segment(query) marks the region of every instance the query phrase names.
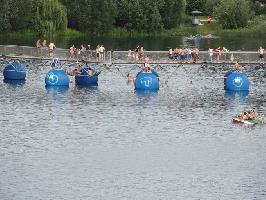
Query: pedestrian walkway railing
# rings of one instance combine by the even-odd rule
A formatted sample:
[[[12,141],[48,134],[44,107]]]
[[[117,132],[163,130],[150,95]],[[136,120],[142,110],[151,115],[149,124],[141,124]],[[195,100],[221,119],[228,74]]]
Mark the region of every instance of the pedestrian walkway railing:
[[[0,54],[3,55],[13,57],[26,58],[45,59],[49,59],[54,57],[58,57],[63,60],[74,60],[81,61],[81,60],[89,62],[115,63],[119,64],[142,63],[143,61],[142,59],[138,59],[134,51],[105,51],[101,58],[97,58],[95,50],[87,50],[83,52],[78,51],[73,55],[71,55],[68,49],[64,49],[58,48],[53,52],[49,52],[48,48],[40,48],[24,46],[10,45],[0,45]],[[200,63],[206,62],[221,63],[233,63],[237,61],[243,63],[258,63],[258,53],[255,51],[238,51],[222,52],[221,56],[214,55],[211,57],[209,56],[207,51],[200,51],[199,58]],[[180,60],[169,59],[168,55],[168,51],[144,51],[144,55],[149,57],[149,61],[152,63],[159,63],[180,62]]]

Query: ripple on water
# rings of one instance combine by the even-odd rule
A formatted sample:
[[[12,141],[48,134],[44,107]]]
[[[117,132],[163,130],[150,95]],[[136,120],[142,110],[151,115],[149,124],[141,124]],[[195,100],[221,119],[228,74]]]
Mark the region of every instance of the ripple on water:
[[[25,83],[18,85],[0,82],[0,177],[0,199],[193,199],[264,199],[266,192],[265,130],[265,126],[248,127],[231,124],[231,116],[248,108],[256,108],[259,113],[265,114],[265,79],[259,76],[251,79],[251,89],[248,94],[228,94],[223,89],[223,75],[228,68],[195,66],[175,68],[168,66],[158,70],[161,84],[158,92],[152,95],[135,93],[133,83],[128,83],[117,70],[103,71],[99,78],[99,87],[83,88],[72,85],[64,90],[56,88],[48,89],[44,87],[44,77],[48,69],[43,68],[39,71],[32,66],[27,69],[29,73]],[[132,67],[122,66],[120,72],[126,74]],[[136,74],[137,70],[133,69],[131,74]]]

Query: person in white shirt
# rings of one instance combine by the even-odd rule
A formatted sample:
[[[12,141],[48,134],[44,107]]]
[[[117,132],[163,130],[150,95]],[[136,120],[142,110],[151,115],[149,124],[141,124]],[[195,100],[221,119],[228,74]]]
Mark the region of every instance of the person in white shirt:
[[[100,55],[100,59],[102,62],[105,58],[104,53],[105,55],[105,49],[103,45],[101,45],[99,49]]]
[[[264,50],[261,46],[258,50],[259,56],[259,60],[260,64],[264,64],[264,56],[265,48]]]
[[[54,57],[56,47],[54,43],[51,42],[49,45],[49,53],[50,57],[54,58],[52,57]]]
[[[212,61],[213,53],[213,49],[209,48],[208,52],[210,60],[211,63]]]

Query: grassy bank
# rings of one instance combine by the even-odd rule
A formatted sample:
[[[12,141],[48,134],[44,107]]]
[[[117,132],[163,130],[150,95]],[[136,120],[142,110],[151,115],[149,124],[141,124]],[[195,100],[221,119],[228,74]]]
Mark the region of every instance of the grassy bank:
[[[78,37],[86,35],[87,34],[73,29],[67,29],[63,31],[59,31],[53,34],[47,34],[44,36],[41,37],[43,38],[52,38],[56,36],[73,37]],[[21,32],[16,32],[4,33],[0,33],[0,36],[5,37],[11,37],[9,38],[15,37],[20,38],[27,37],[31,37],[35,38],[40,37],[39,34],[33,31],[25,31]]]
[[[176,36],[186,36],[198,34],[204,35],[209,34],[217,35],[232,34],[247,34],[252,35],[265,34],[266,32],[266,15],[261,15],[263,16],[256,16],[253,21],[250,21],[247,27],[243,28],[235,29],[223,29],[220,24],[216,21],[212,21],[209,25],[206,20],[202,22],[202,25],[196,26],[192,26],[189,21],[185,24],[177,25],[176,27],[169,30],[165,30],[154,32],[147,33],[143,32],[135,31],[130,32],[123,28],[114,28],[109,35],[109,36],[116,37],[132,37],[155,36],[163,36],[167,37]],[[201,20],[205,20],[208,18],[205,16],[200,17]]]
[[[221,33],[226,34],[246,34],[255,35],[262,34],[266,34],[266,16],[264,15],[260,15],[262,16],[257,16],[253,19],[255,20],[250,21],[247,27],[243,28],[236,29],[232,30],[221,30]]]

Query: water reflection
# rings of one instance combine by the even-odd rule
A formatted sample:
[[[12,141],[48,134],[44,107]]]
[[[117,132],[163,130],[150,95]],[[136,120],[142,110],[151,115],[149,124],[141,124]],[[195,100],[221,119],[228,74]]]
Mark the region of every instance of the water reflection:
[[[97,90],[98,86],[98,83],[94,84],[84,85],[76,85],[75,87],[78,89],[86,89],[93,90]]]
[[[3,82],[10,86],[15,88],[18,87],[22,87],[26,82],[26,80],[14,80],[4,79]]]
[[[156,98],[158,94],[158,92],[159,90],[154,91],[148,90],[135,90],[135,93],[138,98],[139,102],[139,103],[143,104],[141,103],[146,103],[150,102]]]
[[[160,75],[162,80],[168,80],[168,84],[163,84],[159,91],[134,91],[133,84],[127,85],[123,76],[114,72],[103,73],[99,87],[80,87],[73,84],[68,87],[44,87],[43,76],[45,71],[36,70],[36,66],[30,65],[28,82],[21,88],[10,89],[4,82],[0,82],[0,125],[1,129],[0,140],[0,195],[1,199],[25,199],[29,200],[42,199],[172,199],[177,196],[181,199],[250,199],[265,199],[265,193],[261,190],[266,177],[265,164],[265,127],[245,128],[231,123],[232,116],[248,108],[255,108],[260,114],[265,113],[266,83],[255,80],[251,92],[225,92],[222,87],[224,80],[215,78],[224,75],[224,67],[217,67],[215,73],[208,67],[198,71],[199,66],[185,66],[176,71],[171,67],[165,67],[165,72]],[[128,71],[134,66],[124,66],[122,70]],[[246,103],[239,103],[237,99],[246,99]],[[99,191],[104,195],[99,197]]]
[[[45,86],[45,87],[47,91],[47,93],[52,94],[63,94],[67,92],[69,88],[69,86]]]
[[[135,47],[139,44],[141,44],[148,50],[167,50],[167,47],[174,45],[178,47],[187,46],[196,46],[206,50],[210,47],[214,48],[219,46],[223,46],[231,50],[257,50],[258,47],[266,42],[266,39],[263,34],[250,37],[250,34],[235,34],[224,34],[220,35],[220,38],[214,37],[203,39],[196,41],[187,39],[181,36],[173,37],[159,37],[161,36],[153,37],[123,37],[119,38],[105,37],[91,37],[86,35],[78,37],[57,36],[51,39],[56,43],[57,47],[64,48],[68,49],[70,45],[75,44],[75,46],[79,46],[87,41],[90,41],[89,45],[94,48],[99,44],[103,44],[109,50],[126,50],[131,49]],[[28,46],[32,46],[32,41],[35,41],[39,38],[21,34],[16,37],[11,37],[7,35],[0,35],[0,43],[4,45],[10,45],[12,44],[17,45]]]
[[[233,101],[238,100],[243,103],[244,102],[246,102],[249,92],[250,91],[225,91],[225,96],[226,96],[228,100]]]
[[[153,91],[149,90],[135,90],[136,95],[139,97],[153,97],[157,96],[159,90],[154,90],[156,91],[151,90]]]

